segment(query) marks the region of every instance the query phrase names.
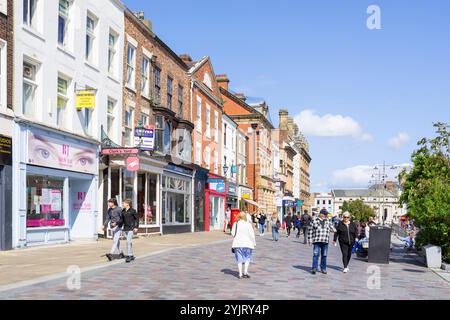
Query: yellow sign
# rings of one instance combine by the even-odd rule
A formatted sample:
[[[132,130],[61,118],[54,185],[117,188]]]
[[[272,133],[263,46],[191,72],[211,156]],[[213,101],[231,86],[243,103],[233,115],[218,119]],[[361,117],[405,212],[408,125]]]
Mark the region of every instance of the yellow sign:
[[[76,97],[76,108],[79,109],[88,108],[92,109],[95,108],[95,96],[96,92],[92,90],[83,90],[85,91],[81,91],[77,92]]]

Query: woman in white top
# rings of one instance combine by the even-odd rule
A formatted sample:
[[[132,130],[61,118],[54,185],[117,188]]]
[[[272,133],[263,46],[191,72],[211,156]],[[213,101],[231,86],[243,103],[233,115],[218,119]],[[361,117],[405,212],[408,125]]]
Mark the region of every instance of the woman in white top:
[[[255,235],[253,227],[251,223],[247,221],[247,216],[245,212],[241,212],[238,217],[237,222],[233,224],[232,230],[232,234],[234,238],[232,245],[232,248],[235,255],[236,260],[238,264],[239,275],[239,279],[246,278],[250,278],[248,271],[249,266],[252,259],[252,252],[256,245]],[[243,271],[242,264],[244,264],[244,274]]]

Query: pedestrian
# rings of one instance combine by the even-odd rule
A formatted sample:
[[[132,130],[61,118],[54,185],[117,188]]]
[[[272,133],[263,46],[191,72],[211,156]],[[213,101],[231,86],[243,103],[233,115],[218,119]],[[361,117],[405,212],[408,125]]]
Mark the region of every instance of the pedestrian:
[[[271,227],[272,231],[272,235],[273,241],[278,241],[279,235],[279,230],[281,226],[281,224],[278,218],[278,216],[276,212],[274,212],[271,217],[270,222]]]
[[[308,236],[308,241],[309,245],[313,245],[313,255],[312,274],[316,274],[318,269],[319,255],[320,257],[320,266],[322,274],[327,274],[327,259],[329,239],[330,232],[335,231],[331,222],[328,218],[328,213],[326,209],[322,209],[319,214],[319,216],[313,220],[309,229]]]
[[[225,214],[224,229],[224,233],[226,233],[228,229],[231,219],[231,211],[230,206],[228,206],[226,211]],[[230,227],[231,229],[231,226]]]
[[[290,236],[290,232],[292,227],[292,220],[291,213],[287,213],[289,214],[285,215],[284,219],[286,228],[286,231],[287,235],[285,236],[289,237]]]
[[[259,234],[260,236],[264,236],[264,231],[265,233],[264,227],[265,229],[265,223],[267,218],[264,212],[262,210],[258,216],[257,215],[259,230]]]
[[[302,228],[302,221],[300,213],[298,213],[297,218],[295,224],[295,228],[297,228],[297,231],[296,238],[300,238],[300,236]]]
[[[243,212],[241,212],[238,217],[232,228],[232,234],[234,237],[232,245],[232,251],[235,255],[236,261],[238,265],[239,279],[246,278],[250,278],[248,271],[251,260],[252,262],[252,257],[253,251],[256,245],[255,233],[251,223],[247,221],[247,215]],[[243,268],[243,263],[244,265],[244,271]]]
[[[132,202],[129,198],[123,201],[122,220],[123,218],[123,231],[126,237],[127,245],[127,251],[126,262],[128,263],[136,259],[133,254],[132,245],[132,241],[134,233],[137,233],[139,225],[139,218],[138,214],[136,210],[132,208]]]
[[[292,231],[295,232],[295,230],[297,227],[297,220],[298,218],[296,213],[294,212],[292,215]]]
[[[112,231],[112,235],[113,241],[110,253],[107,253],[106,256],[110,262],[113,260],[115,251],[117,250],[119,254],[120,259],[126,258],[125,257],[121,248],[120,238],[122,233],[122,226],[123,222],[122,219],[122,208],[119,207],[116,198],[112,198],[108,200],[108,207],[107,216],[105,222],[103,226],[103,230],[107,230],[108,226]]]
[[[307,236],[308,232],[312,219],[308,213],[308,211],[304,209],[304,213],[301,218],[302,224],[302,229],[304,237],[304,244],[308,243],[307,242]]]
[[[358,241],[358,230],[356,224],[351,221],[351,216],[349,212],[344,212],[343,216],[343,220],[338,223],[334,237],[333,243],[336,247],[337,243],[335,242],[339,239],[339,243],[342,254],[342,259],[344,268],[343,272],[347,274],[349,270],[348,266],[351,258],[353,246],[354,246],[356,241]]]

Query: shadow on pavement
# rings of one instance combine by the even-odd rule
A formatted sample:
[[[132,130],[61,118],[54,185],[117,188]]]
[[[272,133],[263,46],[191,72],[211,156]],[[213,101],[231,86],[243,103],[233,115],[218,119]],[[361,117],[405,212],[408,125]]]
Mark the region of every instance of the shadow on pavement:
[[[231,275],[235,277],[235,278],[239,278],[239,273],[236,271],[235,271],[228,269],[223,269],[220,271],[227,275]]]

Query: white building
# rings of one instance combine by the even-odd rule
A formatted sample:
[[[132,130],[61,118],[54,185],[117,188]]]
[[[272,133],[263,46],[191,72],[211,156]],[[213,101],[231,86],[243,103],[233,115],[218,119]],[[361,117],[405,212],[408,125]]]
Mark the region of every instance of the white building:
[[[222,164],[222,174],[227,180],[227,207],[235,208],[239,208],[238,197],[238,189],[237,172],[238,168],[237,163],[237,137],[238,125],[230,117],[223,113],[222,116],[222,157],[223,155]]]
[[[335,209],[334,208],[334,201],[332,193],[314,193],[313,208],[314,211],[319,212],[323,209],[325,208],[329,213],[336,213]]]
[[[399,194],[382,189],[340,189],[338,190],[332,190],[332,194],[334,203],[334,212],[340,215],[343,213],[342,208],[344,201],[348,202],[360,199],[364,201],[364,203],[374,209],[376,216],[377,223],[383,223],[389,224],[393,222],[397,222],[399,218],[403,213],[403,207],[399,203]]]
[[[124,31],[124,5],[117,0],[25,0],[15,1],[14,24],[15,43],[14,64],[14,105],[16,118],[14,132],[15,140],[13,166],[14,170],[13,231],[14,247],[18,247],[70,241],[74,239],[95,239],[101,218],[99,211],[102,206],[102,199],[98,196],[99,152],[102,126],[111,139],[120,143],[121,126]],[[95,92],[95,104],[93,108],[76,109],[76,98],[78,90],[90,90]]]

